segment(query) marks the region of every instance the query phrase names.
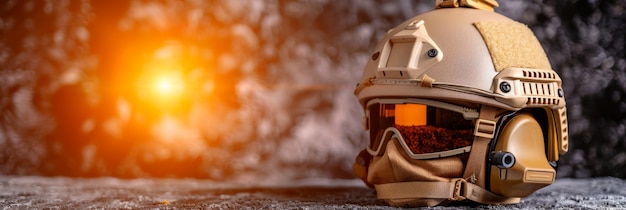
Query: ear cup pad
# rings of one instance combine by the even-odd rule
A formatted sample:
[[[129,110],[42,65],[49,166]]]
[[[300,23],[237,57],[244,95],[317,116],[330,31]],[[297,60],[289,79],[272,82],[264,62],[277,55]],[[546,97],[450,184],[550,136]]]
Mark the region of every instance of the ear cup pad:
[[[531,114],[523,113],[514,117],[505,124],[498,138],[492,153],[505,152],[511,153],[515,159],[514,165],[509,168],[502,168],[495,165],[490,165],[490,190],[494,193],[509,197],[525,197],[539,189],[553,183],[557,172],[550,165],[547,159],[545,150],[544,135],[541,126]]]

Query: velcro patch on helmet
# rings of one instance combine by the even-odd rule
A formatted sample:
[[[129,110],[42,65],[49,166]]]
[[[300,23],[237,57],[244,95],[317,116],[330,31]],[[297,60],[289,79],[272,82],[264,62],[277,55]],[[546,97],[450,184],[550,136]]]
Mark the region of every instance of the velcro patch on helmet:
[[[531,30],[524,24],[514,21],[491,20],[489,21],[474,22],[474,26],[478,29],[486,44],[490,53],[495,68],[498,72],[510,67],[544,69],[551,69],[550,64],[545,52]]]

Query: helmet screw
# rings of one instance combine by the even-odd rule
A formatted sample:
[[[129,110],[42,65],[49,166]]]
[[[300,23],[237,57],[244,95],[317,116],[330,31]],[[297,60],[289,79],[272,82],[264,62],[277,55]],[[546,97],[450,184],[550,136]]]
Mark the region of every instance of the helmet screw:
[[[435,49],[430,49],[429,51],[428,49],[427,55],[432,58],[433,57],[437,56],[438,55],[438,51]]]
[[[380,54],[380,52],[377,52],[372,55],[372,60],[377,60],[379,58]]]
[[[558,89],[558,95],[559,97],[563,97],[564,94],[562,89]]]
[[[505,93],[507,93],[511,91],[511,85],[507,82],[501,82],[499,86],[501,91]]]

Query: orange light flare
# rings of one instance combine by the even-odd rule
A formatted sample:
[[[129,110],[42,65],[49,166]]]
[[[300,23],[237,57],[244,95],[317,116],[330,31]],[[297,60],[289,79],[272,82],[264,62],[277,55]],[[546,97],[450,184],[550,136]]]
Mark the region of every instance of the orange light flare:
[[[213,99],[216,82],[212,76],[211,71],[206,68],[211,66],[205,61],[200,59],[199,51],[192,46],[179,41],[170,41],[164,43],[159,47],[149,50],[148,53],[136,53],[145,55],[143,59],[139,58],[128,62],[136,62],[138,72],[128,79],[133,80],[134,88],[133,104],[140,113],[153,121],[158,119],[161,115],[170,115],[184,118],[188,116],[193,107],[199,104],[207,103]]]
[[[153,107],[163,111],[167,111],[176,107],[184,98],[186,94],[187,88],[185,73],[184,69],[185,65],[183,61],[183,51],[180,45],[175,43],[169,43],[155,50],[145,64],[142,64],[143,68],[139,76],[136,81],[138,95],[145,107],[143,108]]]
[[[179,97],[183,95],[185,91],[185,83],[181,76],[174,73],[172,73],[169,75],[165,74],[157,76],[154,80],[155,80],[153,86],[156,95],[162,99],[173,99]]]
[[[138,95],[143,103],[162,108],[169,108],[185,99],[187,96],[187,86],[186,81],[182,72],[178,70],[157,70],[153,71],[147,71],[137,82],[137,87]]]

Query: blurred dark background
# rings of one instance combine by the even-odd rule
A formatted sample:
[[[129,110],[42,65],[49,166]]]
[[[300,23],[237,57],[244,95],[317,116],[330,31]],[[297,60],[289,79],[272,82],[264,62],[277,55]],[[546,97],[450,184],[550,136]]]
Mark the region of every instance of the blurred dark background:
[[[409,18],[432,9],[435,1],[400,0],[378,1],[345,0],[341,1],[251,0],[133,0],[129,1],[81,0],[40,1],[36,0],[3,0],[0,6],[0,174],[91,177],[95,176],[138,177],[187,177],[250,182],[323,177],[352,178],[351,165],[356,153],[367,145],[361,125],[362,112],[352,93],[370,52],[387,30]],[[563,0],[501,0],[498,12],[529,25],[543,45],[554,68],[563,79],[568,108],[570,151],[561,159],[558,175],[564,177],[626,176],[626,59],[624,54],[626,27],[625,0]]]

